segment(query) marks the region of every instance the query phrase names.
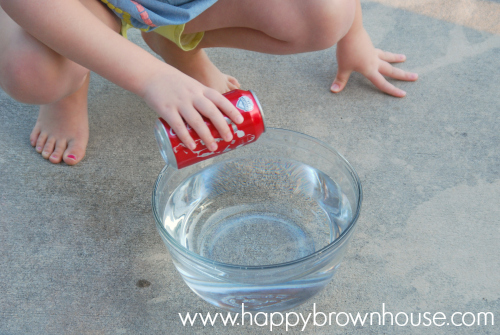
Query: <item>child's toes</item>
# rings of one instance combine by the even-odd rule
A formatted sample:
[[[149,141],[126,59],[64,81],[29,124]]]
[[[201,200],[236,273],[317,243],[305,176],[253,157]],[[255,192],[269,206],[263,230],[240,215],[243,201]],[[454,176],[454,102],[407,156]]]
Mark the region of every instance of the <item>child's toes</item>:
[[[48,136],[46,133],[40,133],[37,139],[35,148],[38,153],[42,153],[42,151],[46,143]]]
[[[38,139],[41,131],[36,127],[35,127],[30,135],[30,144],[34,147],[36,146],[37,142]]]
[[[57,164],[61,162],[64,152],[67,147],[67,144],[65,140],[63,141],[61,140],[57,142],[54,150],[52,154],[50,155],[49,160],[52,163]]]
[[[46,142],[41,153],[43,158],[48,159],[53,152],[55,147],[56,141],[56,139],[55,138],[51,138],[49,137]]]
[[[83,158],[85,154],[85,146],[81,144],[76,141],[72,141],[68,143],[68,146],[66,150],[63,155],[63,159],[66,164],[70,165],[74,165],[81,161]]]
[[[230,88],[234,89],[238,89],[240,88],[240,84],[237,79],[233,77],[228,75],[228,80],[230,84]]]

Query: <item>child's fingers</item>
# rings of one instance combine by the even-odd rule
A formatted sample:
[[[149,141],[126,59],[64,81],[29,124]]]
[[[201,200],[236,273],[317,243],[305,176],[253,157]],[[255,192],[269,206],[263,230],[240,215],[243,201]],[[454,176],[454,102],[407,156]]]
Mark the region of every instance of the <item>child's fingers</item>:
[[[395,67],[386,62],[381,62],[380,66],[379,67],[379,71],[382,75],[390,77],[396,79],[406,81],[414,81],[418,79],[418,75],[415,73],[407,72],[401,69]]]
[[[226,122],[225,118],[221,112],[210,100],[206,99],[199,99],[194,102],[194,107],[203,115],[210,120],[219,133],[223,139],[227,142],[231,141],[233,137],[227,122]]]
[[[406,94],[406,92],[400,89],[399,89],[387,81],[382,74],[377,71],[375,71],[370,75],[366,77],[379,89],[385,93],[397,97],[404,97]]]
[[[165,113],[163,119],[168,123],[175,133],[179,138],[189,149],[193,150],[196,148],[196,144],[190,135],[187,129],[186,125],[184,121],[181,117],[179,113],[175,112],[176,113]]]
[[[201,111],[197,111],[194,107],[190,106],[191,107],[185,107],[180,110],[180,115],[181,114],[183,118],[189,125],[197,134],[206,146],[210,151],[215,151],[217,148],[217,144],[209,129],[207,125],[203,119],[200,115]]]
[[[236,124],[241,124],[244,120],[242,115],[232,103],[221,94],[214,90],[209,90],[205,92],[205,96],[210,100],[228,117]],[[227,128],[227,122],[226,125]]]
[[[338,72],[334,81],[331,87],[331,91],[335,93],[338,93],[343,90],[347,83],[352,72],[351,70],[344,70],[339,68]]]
[[[403,54],[397,54],[381,50],[382,49],[376,49],[377,51],[377,53],[380,59],[390,63],[396,63],[403,62],[406,60],[406,56]]]

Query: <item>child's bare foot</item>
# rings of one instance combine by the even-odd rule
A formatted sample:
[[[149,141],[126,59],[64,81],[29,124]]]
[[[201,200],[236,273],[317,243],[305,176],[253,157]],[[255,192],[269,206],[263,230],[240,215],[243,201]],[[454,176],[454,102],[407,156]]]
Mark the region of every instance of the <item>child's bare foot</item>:
[[[221,93],[225,93],[232,90],[240,88],[240,84],[234,77],[224,74],[212,63],[203,49],[197,49],[190,51],[182,51],[176,44],[156,33],[152,32],[142,34],[145,41],[152,50],[163,58],[165,62],[176,68],[182,72],[197,80],[206,86],[216,90]]]
[[[88,75],[84,83],[80,89],[71,95],[55,103],[40,106],[38,119],[30,136],[31,145],[46,159],[55,164],[59,163],[63,160],[67,165],[75,165],[84,157],[89,136],[88,118],[87,109],[87,95],[90,75]]]

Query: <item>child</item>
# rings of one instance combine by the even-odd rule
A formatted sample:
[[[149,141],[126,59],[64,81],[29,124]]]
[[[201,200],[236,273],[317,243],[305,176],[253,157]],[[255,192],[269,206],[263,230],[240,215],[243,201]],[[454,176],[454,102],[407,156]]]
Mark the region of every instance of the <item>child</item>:
[[[218,147],[202,119],[202,115],[211,120],[226,141],[231,141],[231,134],[222,112],[237,124],[241,123],[239,112],[220,94],[240,87],[236,79],[219,71],[207,57],[203,48],[228,47],[273,54],[291,54],[325,49],[337,44],[338,72],[330,91],[337,93],[344,88],[352,71],[360,72],[382,91],[393,96],[403,97],[406,93],[387,82],[383,75],[401,80],[414,81],[418,75],[391,66],[388,62],[403,62],[406,56],[376,50],[362,24],[360,0],[115,0],[0,0],[0,87],[13,98],[21,102],[40,105],[39,116],[30,138],[31,143],[42,156],[53,163],[65,162],[71,166],[84,158],[88,137],[87,100],[90,70],[145,99],[146,103],[170,124],[186,146],[193,148],[195,142],[188,134],[184,120],[196,131],[212,152]],[[130,25],[143,29],[142,35],[147,44],[166,61],[166,64],[122,36]]]

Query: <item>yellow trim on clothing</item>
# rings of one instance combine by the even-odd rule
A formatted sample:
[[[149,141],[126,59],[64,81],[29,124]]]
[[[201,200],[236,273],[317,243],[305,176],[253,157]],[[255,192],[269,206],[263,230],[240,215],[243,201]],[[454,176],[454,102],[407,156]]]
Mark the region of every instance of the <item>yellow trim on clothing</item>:
[[[160,26],[153,31],[170,40],[173,42],[183,50],[188,51],[192,50],[197,47],[204,35],[204,32],[195,33],[189,34],[183,34],[185,27],[185,24],[179,25]]]
[[[161,26],[153,30],[148,28],[139,30],[146,32],[152,31],[157,33],[173,42],[180,48],[185,51],[190,51],[197,47],[204,35],[204,32],[195,33],[191,34],[183,34],[185,27],[185,23],[180,25]],[[131,22],[131,15],[128,13],[110,4],[108,0],[100,0],[104,3],[112,10],[117,13],[121,14],[122,20],[121,35],[127,39],[127,30],[134,27]]]
[[[198,45],[204,36],[204,32],[195,33],[189,34],[183,34],[185,26],[185,24],[179,25],[161,26],[153,30],[145,29],[139,29],[145,32],[151,31],[157,33],[173,42],[180,48],[185,51],[189,51],[195,49]],[[121,35],[127,38],[127,30],[134,27],[124,19],[122,22]]]

